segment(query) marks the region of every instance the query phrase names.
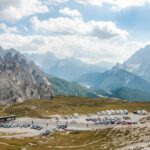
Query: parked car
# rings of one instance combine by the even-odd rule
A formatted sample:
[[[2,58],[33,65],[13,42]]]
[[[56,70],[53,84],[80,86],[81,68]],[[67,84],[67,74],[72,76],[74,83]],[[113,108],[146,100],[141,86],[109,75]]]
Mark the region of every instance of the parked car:
[[[58,124],[57,127],[59,129],[66,129],[67,127],[67,125],[65,124]]]
[[[40,134],[43,136],[46,136],[50,134],[52,132],[50,130],[46,130]]]

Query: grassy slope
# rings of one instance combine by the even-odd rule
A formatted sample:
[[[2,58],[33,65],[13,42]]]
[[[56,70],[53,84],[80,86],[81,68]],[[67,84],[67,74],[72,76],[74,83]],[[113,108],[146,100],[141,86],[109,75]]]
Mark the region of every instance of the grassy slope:
[[[144,101],[142,102],[146,101],[149,101],[150,99],[150,93],[148,92],[143,91],[134,89],[131,89],[129,88],[124,87],[122,88],[117,89],[112,92],[113,94],[112,96],[122,99],[126,99],[131,102],[134,101]]]
[[[78,84],[74,82],[69,82],[65,80],[54,77],[50,75],[47,75],[47,78],[52,85],[53,90],[56,95],[74,96],[77,96],[75,95],[83,97],[95,98],[99,97],[96,94],[87,88]]]
[[[146,128],[128,127],[129,128],[124,128],[123,130],[119,128],[115,129],[109,128],[101,130],[93,131],[73,132],[68,133],[64,132],[57,132],[50,135],[51,136],[44,137],[38,136],[40,137],[35,137],[23,139],[14,139],[12,140],[8,139],[0,138],[0,146],[2,150],[19,150],[23,148],[25,148],[29,150],[51,150],[49,149],[56,150],[62,149],[65,150],[110,150],[108,149],[114,150],[128,145],[137,143],[141,142],[141,144],[144,137],[147,137],[147,142],[150,136],[150,129]]]
[[[55,97],[52,101],[44,100],[28,100],[22,103],[13,104],[13,105],[7,107],[5,106],[0,106],[0,115],[3,115],[14,114],[17,116],[22,117],[20,116],[38,117],[49,116],[47,115],[58,114],[62,115],[65,114],[72,114],[76,112],[80,114],[91,113],[96,113],[97,111],[113,109],[127,109],[130,111],[132,111],[138,109],[142,109],[149,110],[150,112],[150,103],[139,102],[134,102],[132,103],[120,101],[109,99],[92,99],[77,97],[67,97],[64,96],[60,97]],[[3,107],[5,107],[5,108],[3,112]]]

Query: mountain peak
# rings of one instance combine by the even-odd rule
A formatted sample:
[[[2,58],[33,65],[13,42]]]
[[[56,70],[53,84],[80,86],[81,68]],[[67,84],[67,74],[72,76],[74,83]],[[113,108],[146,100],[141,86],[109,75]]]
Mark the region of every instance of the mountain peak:
[[[0,45],[0,51],[4,50],[3,49]]]
[[[116,70],[122,70],[122,65],[119,63],[118,63],[111,69]]]
[[[150,45],[146,45],[143,49],[148,50],[150,50]]]
[[[150,45],[146,45],[145,47],[140,49],[137,51],[126,61],[124,63],[122,66],[122,68],[128,71],[136,74],[140,76],[146,80],[150,81],[150,61],[149,63],[150,55]]]
[[[52,91],[50,85],[46,79],[45,76],[41,70],[36,65],[31,63],[26,59],[24,55],[14,49],[3,50],[3,48],[0,52],[1,59],[0,64],[0,98],[1,102],[5,102],[22,101],[26,99],[33,99],[31,98],[38,99],[42,98],[45,99],[50,99],[52,95]]]

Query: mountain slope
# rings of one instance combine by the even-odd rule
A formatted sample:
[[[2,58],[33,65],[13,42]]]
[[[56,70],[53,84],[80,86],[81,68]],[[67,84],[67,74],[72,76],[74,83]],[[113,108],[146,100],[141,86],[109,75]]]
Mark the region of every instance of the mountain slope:
[[[104,68],[99,65],[92,65],[84,63],[77,59],[73,58],[67,58],[61,59],[56,57],[54,54],[47,52],[48,53],[38,54],[26,54],[26,55],[29,59],[33,61],[38,65],[39,65],[42,70],[47,73],[57,77],[60,78],[64,79],[68,81],[72,81],[76,78],[86,73],[93,72],[104,72],[105,70]]]
[[[27,54],[26,52],[25,56],[30,60],[34,61],[44,72],[49,73],[50,73],[50,70],[52,66],[56,64],[59,59],[52,53],[48,52],[44,53],[38,54]]]
[[[100,83],[101,78],[100,80],[102,74],[97,72],[92,72],[94,73],[89,73],[81,75],[81,76],[74,80],[79,83],[80,83],[80,84],[85,86],[89,88],[94,88],[99,87]]]
[[[134,74],[129,72],[122,69],[117,68],[119,67],[114,67],[114,68],[110,70],[103,73],[89,74],[84,75],[77,79],[76,81],[84,85],[89,85],[91,88],[96,89],[110,90],[114,90],[121,87],[126,87],[136,89],[148,91],[150,90],[150,83],[146,81],[138,76]]]
[[[126,61],[125,61],[123,65],[120,65],[120,67],[126,70],[136,74],[140,76],[146,80],[150,81],[150,60],[149,62],[150,58],[150,45],[147,45],[146,47],[139,50]]]
[[[146,101],[150,101],[150,93],[148,92],[143,91],[139,90],[132,89],[123,87],[118,89],[117,89],[113,91],[112,90],[112,95],[110,96],[115,97],[122,99],[124,99],[130,101],[143,101],[141,102]]]
[[[98,71],[96,72],[103,72],[105,69],[101,67],[94,65],[85,64],[83,63],[79,60],[72,58],[67,58],[69,59],[64,59],[60,60],[52,67],[50,71],[53,75],[58,77],[69,81],[73,81],[76,78],[86,73]]]
[[[97,98],[98,97],[95,93],[88,89],[78,84],[73,82],[69,82],[62,79],[57,78],[50,75],[47,75],[47,78],[49,82],[50,82],[54,92],[55,92],[56,95],[74,96],[87,97],[93,98]]]
[[[128,100],[130,102],[136,101],[137,102],[149,102],[150,100],[150,92],[143,91],[141,90],[133,89],[125,87],[123,87],[110,91],[105,91],[100,89],[95,91],[97,95],[103,95],[105,97],[117,98],[125,100]]]
[[[0,50],[0,96],[0,100],[1,102],[5,102],[22,101],[26,99],[36,98],[37,99],[51,99],[51,98],[53,94],[50,84],[43,73],[41,71],[34,63],[29,61],[20,53],[13,49],[7,50],[3,50],[1,47]]]

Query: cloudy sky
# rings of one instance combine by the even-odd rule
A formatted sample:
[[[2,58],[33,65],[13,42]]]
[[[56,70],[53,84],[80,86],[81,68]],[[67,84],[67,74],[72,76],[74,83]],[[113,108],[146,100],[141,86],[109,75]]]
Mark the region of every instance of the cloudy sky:
[[[42,53],[48,51],[52,52],[59,57],[63,58],[66,57],[75,57],[83,61],[90,63],[106,63],[114,64],[118,62],[122,62],[125,60],[137,50],[142,47],[150,43],[150,29],[149,31],[150,23],[150,0],[79,0],[6,0],[0,0],[0,45],[6,49],[12,47],[22,52]]]

